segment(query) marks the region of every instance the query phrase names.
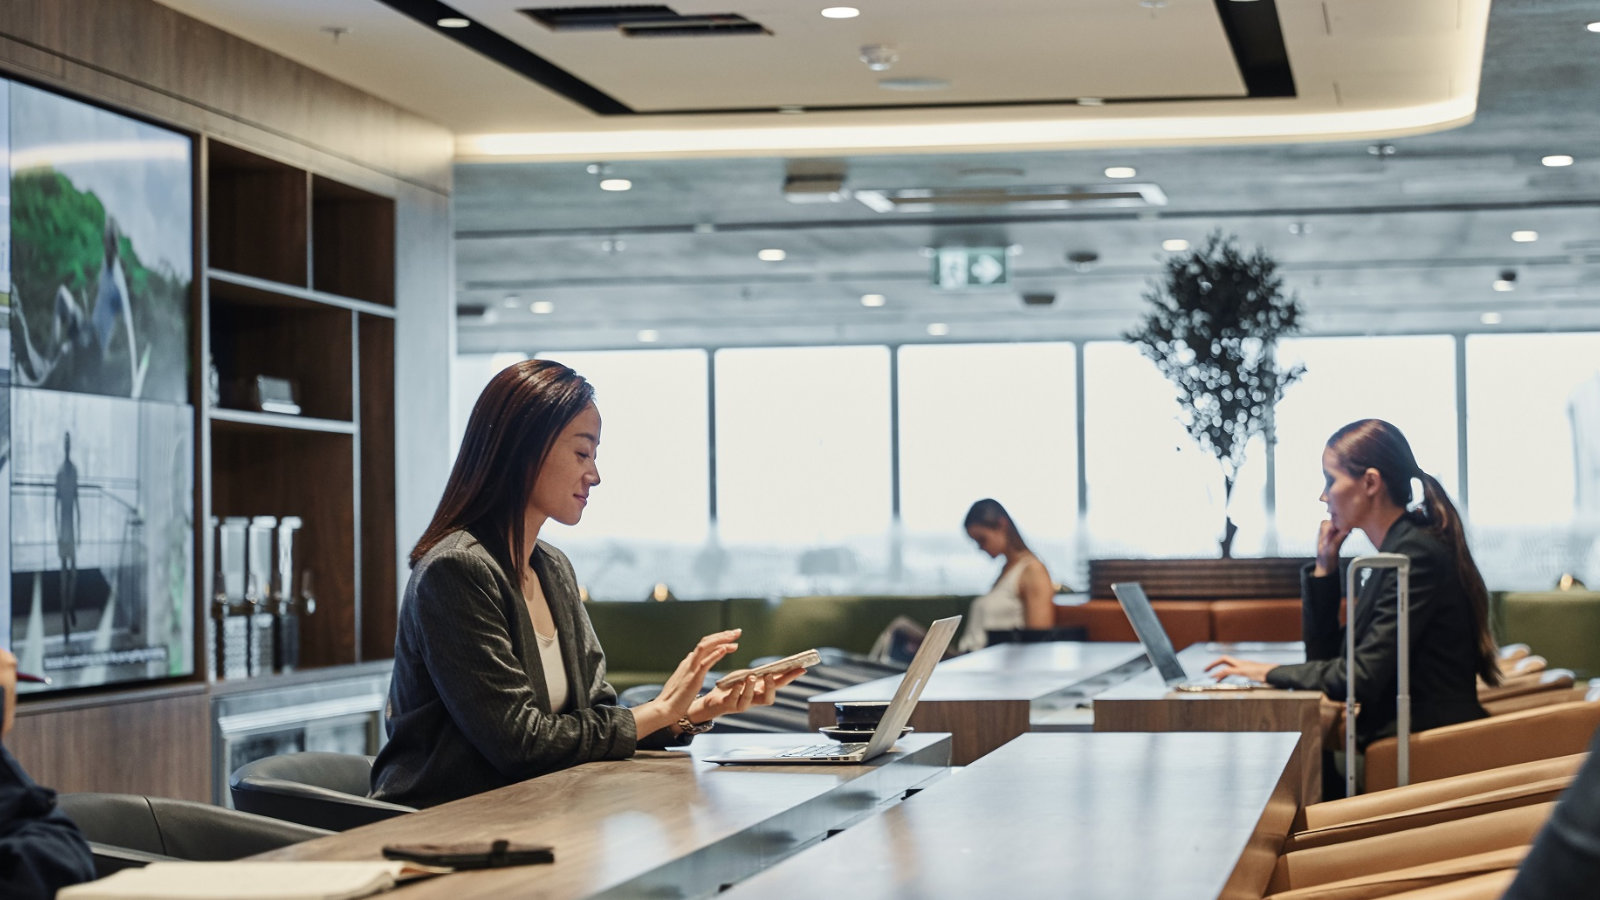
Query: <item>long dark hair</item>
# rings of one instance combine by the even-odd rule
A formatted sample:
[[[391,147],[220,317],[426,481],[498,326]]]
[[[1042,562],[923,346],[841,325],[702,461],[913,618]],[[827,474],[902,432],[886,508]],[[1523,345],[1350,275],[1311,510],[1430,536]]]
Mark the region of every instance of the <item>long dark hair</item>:
[[[593,387],[581,376],[565,366],[549,360],[526,360],[504,368],[489,381],[472,409],[457,458],[433,518],[409,556],[412,567],[453,530],[469,529],[519,581],[528,560],[522,558],[525,508],[542,465],[557,435],[594,400]]]
[[[998,529],[1006,536],[1008,549],[1027,551],[1028,548],[1009,514],[999,502],[989,497],[976,501],[969,509],[963,523],[963,529],[970,529],[975,526]]]
[[[1349,424],[1335,431],[1326,444],[1350,475],[1359,477],[1370,467],[1380,474],[1389,499],[1427,530],[1451,548],[1455,558],[1459,581],[1470,602],[1476,631],[1480,658],[1478,666],[1479,675],[1490,685],[1499,684],[1498,651],[1488,625],[1488,590],[1468,547],[1461,517],[1438,480],[1420,468],[1406,439],[1397,427],[1380,419],[1364,419]],[[1422,503],[1412,510],[1411,480],[1416,479],[1422,484]]]

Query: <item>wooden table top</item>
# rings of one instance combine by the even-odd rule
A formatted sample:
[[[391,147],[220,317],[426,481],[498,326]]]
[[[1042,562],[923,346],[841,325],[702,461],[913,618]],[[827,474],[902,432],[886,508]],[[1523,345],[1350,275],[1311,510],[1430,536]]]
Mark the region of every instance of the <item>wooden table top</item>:
[[[738,884],[724,896],[731,900],[828,895],[867,898],[950,898],[1044,896],[1193,900],[1262,895],[1280,842],[1293,820],[1298,733],[1048,734],[1028,733],[887,811]]]
[[[974,700],[1036,700],[1054,694],[1130,661],[1143,653],[1137,644],[1116,643],[1050,642],[1046,643],[998,645],[940,662],[924,689],[922,702],[954,702]],[[895,675],[810,697],[811,704],[830,704],[837,701],[891,700],[902,678]]]
[[[1135,642],[1061,642],[1009,643],[992,645],[973,652],[942,661],[937,667],[939,671],[984,672],[1023,672],[1034,671],[1090,677],[1123,664],[1143,654],[1142,646]]]
[[[1320,697],[1320,692],[1267,689],[1247,691],[1180,692],[1169,689],[1157,671],[1152,668],[1099,694],[1094,698],[1097,705],[1104,701],[1159,699],[1206,700],[1250,698],[1263,699],[1277,696]],[[1305,658],[1303,645],[1299,642],[1259,642],[1255,643],[1211,643],[1191,645],[1178,653],[1179,660],[1190,677],[1199,677],[1208,663],[1223,655],[1259,661],[1287,664],[1303,662]]]
[[[554,864],[459,873],[405,885],[397,894],[405,900],[525,897],[566,898],[601,896],[707,896],[900,799],[908,791],[944,776],[951,746],[948,734],[910,734],[891,752],[862,765],[718,766],[695,758],[751,746],[783,748],[820,740],[816,734],[710,734],[697,737],[689,751],[646,751],[626,760],[591,763],[422,811],[261,855],[259,859],[306,860],[375,860],[385,844],[507,840],[554,846]]]

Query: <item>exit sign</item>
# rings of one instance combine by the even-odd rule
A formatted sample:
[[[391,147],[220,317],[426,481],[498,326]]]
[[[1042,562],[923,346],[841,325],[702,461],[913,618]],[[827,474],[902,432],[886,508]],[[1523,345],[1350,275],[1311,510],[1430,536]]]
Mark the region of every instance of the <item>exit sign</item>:
[[[1008,254],[1004,247],[986,247],[982,248],[940,248],[934,258],[933,283],[937,288],[953,290],[975,287],[1005,286],[1009,281]]]

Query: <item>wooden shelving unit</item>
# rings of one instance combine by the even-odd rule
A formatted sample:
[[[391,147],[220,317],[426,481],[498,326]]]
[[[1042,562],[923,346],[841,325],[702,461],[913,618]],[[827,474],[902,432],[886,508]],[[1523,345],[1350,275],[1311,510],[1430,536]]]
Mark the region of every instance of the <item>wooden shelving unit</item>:
[[[395,526],[394,349],[395,209],[394,201],[214,140],[207,144],[208,252],[203,305],[204,354],[217,373],[219,400],[201,404],[198,414],[211,517],[270,515],[302,517],[300,539],[317,611],[301,622],[301,669],[338,666],[391,657],[397,609]],[[254,409],[251,387],[259,375],[288,379],[296,386],[299,416]],[[208,624],[215,548],[203,541]]]

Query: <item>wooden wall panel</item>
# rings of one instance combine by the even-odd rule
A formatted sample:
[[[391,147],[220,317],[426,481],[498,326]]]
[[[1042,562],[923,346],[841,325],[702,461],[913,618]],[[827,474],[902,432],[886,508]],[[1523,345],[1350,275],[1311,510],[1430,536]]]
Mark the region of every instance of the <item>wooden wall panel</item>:
[[[285,160],[384,193],[391,192],[371,178],[374,172],[448,194],[454,140],[448,130],[247,41],[148,0],[8,0],[0,5],[0,64],[24,75],[194,130],[253,145]],[[329,166],[330,158],[351,164],[346,167]]]
[[[360,315],[357,322],[360,371],[360,471],[361,495],[359,557],[362,568],[361,591],[361,657],[362,661],[392,657],[398,616],[399,590],[396,578],[395,489],[394,321],[380,316]]]
[[[204,685],[196,684],[123,693],[89,699],[54,700],[20,705],[16,725],[6,745],[37,782],[64,792],[94,791],[142,794],[210,802],[210,727],[209,698]]]

